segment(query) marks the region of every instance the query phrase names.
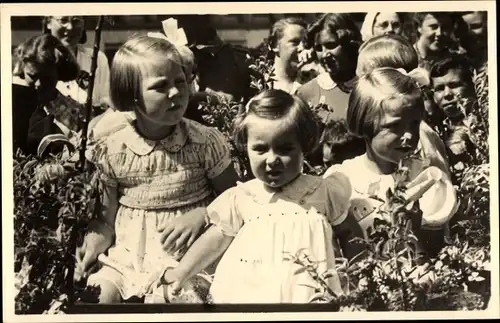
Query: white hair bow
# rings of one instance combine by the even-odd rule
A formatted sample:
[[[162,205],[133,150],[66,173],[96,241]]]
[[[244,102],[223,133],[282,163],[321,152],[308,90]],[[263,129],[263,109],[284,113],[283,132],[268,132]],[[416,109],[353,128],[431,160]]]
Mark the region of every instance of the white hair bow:
[[[414,80],[421,86],[428,86],[430,83],[430,76],[428,71],[423,68],[419,67],[418,67],[409,72],[402,68],[398,68],[397,70],[404,75],[406,75],[410,77]]]
[[[172,43],[176,46],[186,46],[188,43],[187,37],[185,33],[183,28],[178,28],[178,24],[177,20],[173,18],[169,18],[169,19],[162,21],[162,23],[164,34],[160,32],[149,32],[146,34],[150,37],[164,39]]]

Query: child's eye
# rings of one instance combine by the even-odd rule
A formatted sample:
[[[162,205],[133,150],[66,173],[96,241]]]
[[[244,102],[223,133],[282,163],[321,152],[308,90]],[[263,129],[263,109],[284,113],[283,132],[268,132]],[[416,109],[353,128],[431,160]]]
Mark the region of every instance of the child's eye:
[[[444,91],[444,86],[442,85],[438,85],[440,86],[436,86],[434,89],[434,92],[440,92]]]
[[[263,153],[267,151],[267,147],[264,145],[255,145],[251,146],[251,148],[254,152],[255,151],[261,153]]]
[[[282,153],[288,153],[294,150],[294,146],[290,144],[291,145],[286,145],[280,146],[278,150]]]

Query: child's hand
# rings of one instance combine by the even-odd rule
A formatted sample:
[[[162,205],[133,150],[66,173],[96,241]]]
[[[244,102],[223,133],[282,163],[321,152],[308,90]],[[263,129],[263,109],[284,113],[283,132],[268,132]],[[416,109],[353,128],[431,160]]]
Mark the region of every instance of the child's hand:
[[[76,260],[74,278],[75,281],[80,281],[87,278],[90,270],[92,266],[96,261],[99,254],[104,253],[111,245],[113,241],[113,230],[101,221],[94,221],[89,224],[88,232],[85,237],[82,246],[76,248]]]
[[[198,208],[185,214],[180,215],[170,222],[159,227],[158,231],[162,232],[160,238],[163,248],[166,252],[173,253],[181,249],[186,249],[190,247],[198,236],[201,231],[206,225],[206,212],[205,208]]]
[[[175,268],[169,267],[164,270],[164,271],[159,278],[155,278],[148,283],[146,287],[147,293],[153,293],[154,289],[159,287],[163,285],[167,295],[163,295],[169,300],[172,299],[172,296],[176,296],[180,291],[182,287],[177,273]]]

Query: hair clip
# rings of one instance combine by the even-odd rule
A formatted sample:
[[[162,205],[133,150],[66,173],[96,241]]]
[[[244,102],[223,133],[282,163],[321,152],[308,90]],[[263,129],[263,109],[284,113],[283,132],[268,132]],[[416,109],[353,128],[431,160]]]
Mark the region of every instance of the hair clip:
[[[402,68],[398,68],[397,70],[404,75],[408,76],[417,82],[421,87],[424,86],[428,86],[430,83],[430,79],[429,72],[423,68],[419,67],[418,67],[409,72],[408,72]]]
[[[185,46],[188,44],[187,37],[185,33],[183,28],[178,28],[177,20],[173,18],[170,18],[162,21],[162,25],[164,34],[160,32],[148,32],[147,35],[149,37],[162,39],[166,40],[170,42],[176,46]]]

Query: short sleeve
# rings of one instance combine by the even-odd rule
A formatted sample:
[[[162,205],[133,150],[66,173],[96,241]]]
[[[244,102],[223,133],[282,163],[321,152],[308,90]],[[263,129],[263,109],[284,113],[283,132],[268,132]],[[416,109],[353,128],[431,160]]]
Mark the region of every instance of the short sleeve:
[[[243,219],[237,207],[237,195],[239,188],[234,187],[225,191],[214,200],[207,208],[207,212],[211,223],[220,229],[223,234],[230,236],[235,236],[243,225],[244,223]]]
[[[109,161],[108,148],[105,142],[101,142],[97,144],[88,148],[86,155],[87,160],[94,164],[99,174],[99,177],[102,183],[108,186],[117,187],[118,183],[116,177]]]
[[[329,210],[328,215],[331,221],[332,225],[336,226],[342,223],[346,219],[350,203],[352,188],[351,184],[347,176],[342,173],[338,172],[333,172],[324,179],[327,187],[328,203],[327,209]]]
[[[205,169],[207,173],[208,178],[212,179],[216,177],[222,173],[231,163],[231,158],[229,144],[220,131],[215,128],[208,128],[207,135],[206,145],[205,150]]]

